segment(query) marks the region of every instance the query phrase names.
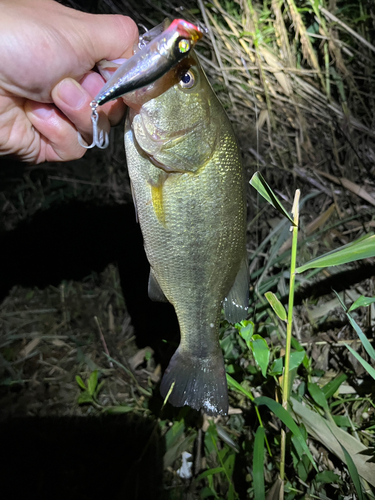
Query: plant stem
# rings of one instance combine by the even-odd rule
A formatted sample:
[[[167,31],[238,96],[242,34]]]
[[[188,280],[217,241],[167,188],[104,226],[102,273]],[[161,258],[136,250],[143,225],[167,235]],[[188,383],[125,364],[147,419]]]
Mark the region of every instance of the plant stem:
[[[291,257],[290,280],[289,294],[288,309],[287,328],[285,355],[285,362],[282,386],[282,406],[287,410],[289,395],[289,378],[290,356],[292,332],[293,312],[294,296],[295,278],[296,260],[297,250],[298,232],[299,212],[298,205],[299,207],[300,190],[297,189],[295,195],[292,212],[293,212],[295,226],[292,227],[292,242]],[[280,477],[284,484],[285,470],[286,435],[284,430],[281,431],[281,448],[280,471]],[[284,487],[282,486],[280,494],[280,500],[283,500],[284,496]]]

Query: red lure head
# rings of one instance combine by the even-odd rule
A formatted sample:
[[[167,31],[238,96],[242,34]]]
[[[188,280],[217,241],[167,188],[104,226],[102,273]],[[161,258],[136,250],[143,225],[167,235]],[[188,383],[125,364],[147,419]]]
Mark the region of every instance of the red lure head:
[[[180,36],[186,38],[191,39],[194,43],[203,37],[203,34],[199,28],[193,24],[182,19],[175,19],[171,24],[165,31],[172,31],[177,30]]]

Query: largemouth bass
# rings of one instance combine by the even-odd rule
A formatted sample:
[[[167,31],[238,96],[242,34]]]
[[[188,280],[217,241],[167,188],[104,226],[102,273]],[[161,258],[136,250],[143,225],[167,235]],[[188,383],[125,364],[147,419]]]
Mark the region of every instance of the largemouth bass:
[[[137,69],[146,68],[151,83],[122,97],[129,107],[125,127],[125,146],[129,173],[137,215],[143,235],[146,253],[150,264],[149,295],[152,300],[168,301],[174,306],[180,326],[181,341],[163,377],[160,390],[163,397],[169,396],[168,402],[177,407],[188,405],[197,410],[202,409],[209,415],[228,414],[228,397],[224,361],[219,342],[219,325],[222,306],[228,321],[234,323],[246,318],[248,306],[248,269],[245,243],[246,221],[246,205],[243,172],[239,149],[229,120],[207,79],[193,50],[170,70],[159,78],[152,59],[154,51],[147,45]],[[133,75],[138,66],[131,64],[132,70],[127,77],[122,68],[121,77],[121,89],[134,89]],[[108,62],[98,66],[103,76],[112,80],[107,87],[116,88],[117,83],[108,68],[116,66]],[[160,26],[147,33],[151,40],[160,36]],[[142,81],[143,75],[137,75],[136,81]],[[194,27],[189,34],[194,37]]]
[[[151,85],[123,98],[129,107],[125,128],[125,149],[136,209],[150,266],[149,295],[154,300],[167,300],[174,306],[180,326],[181,341],[163,377],[160,390],[163,397],[169,394],[168,402],[177,407],[188,405],[209,415],[227,414],[228,408],[227,384],[223,357],[219,342],[219,325],[222,306],[227,320],[233,323],[246,318],[248,306],[248,272],[245,242],[246,222],[246,207],[243,172],[239,150],[229,119],[211,87],[195,54],[191,54],[164,76]]]

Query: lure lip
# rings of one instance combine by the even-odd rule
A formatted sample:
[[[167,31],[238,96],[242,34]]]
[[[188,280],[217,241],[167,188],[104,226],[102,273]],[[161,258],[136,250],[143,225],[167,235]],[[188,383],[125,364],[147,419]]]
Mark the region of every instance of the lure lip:
[[[138,52],[119,67],[94,99],[98,106],[153,83],[173,68],[179,62],[186,57],[197,42],[203,37],[203,33],[198,27],[191,23],[182,19],[175,19],[161,34],[152,39]],[[141,39],[145,40],[144,35]]]

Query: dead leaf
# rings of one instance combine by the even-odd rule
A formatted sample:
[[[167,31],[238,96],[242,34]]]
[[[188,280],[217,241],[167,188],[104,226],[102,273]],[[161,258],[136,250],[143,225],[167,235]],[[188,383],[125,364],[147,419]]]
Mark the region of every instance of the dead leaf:
[[[266,496],[266,500],[279,500],[280,491],[283,486],[283,482],[280,477],[275,481],[275,482],[271,488],[268,492]]]
[[[41,339],[38,337],[32,340],[21,350],[19,354],[21,358],[27,357],[36,347],[40,342]]]
[[[270,67],[273,72],[275,77],[277,80],[283,91],[287,96],[291,95],[292,91],[290,82],[288,76],[283,72],[283,67],[280,63],[279,59],[276,57],[264,47],[262,46],[259,50],[267,63]]]
[[[137,353],[128,360],[129,365],[131,369],[131,370],[135,371],[140,365],[144,363],[146,354],[150,352],[151,356],[155,353],[151,347],[145,347],[137,352]]]
[[[357,469],[360,476],[375,487],[375,464],[368,462],[368,457],[362,454],[363,451],[368,450],[366,446],[332,422],[329,421],[291,397],[291,404],[294,413],[305,426],[309,434],[315,439],[321,443],[345,463],[344,455],[340,443],[350,455]]]
[[[369,203],[375,206],[375,199],[365,190],[362,187],[346,178],[342,177],[337,177],[317,169],[311,169],[320,175],[329,179],[333,182],[342,186],[349,190],[353,193],[365,200]]]
[[[307,236],[308,236],[325,224],[332,214],[336,207],[334,202],[326,211],[321,214],[310,223],[306,227],[303,235],[300,233],[298,237],[298,241],[300,241]],[[280,247],[278,254],[280,254],[292,247],[292,236]]]

